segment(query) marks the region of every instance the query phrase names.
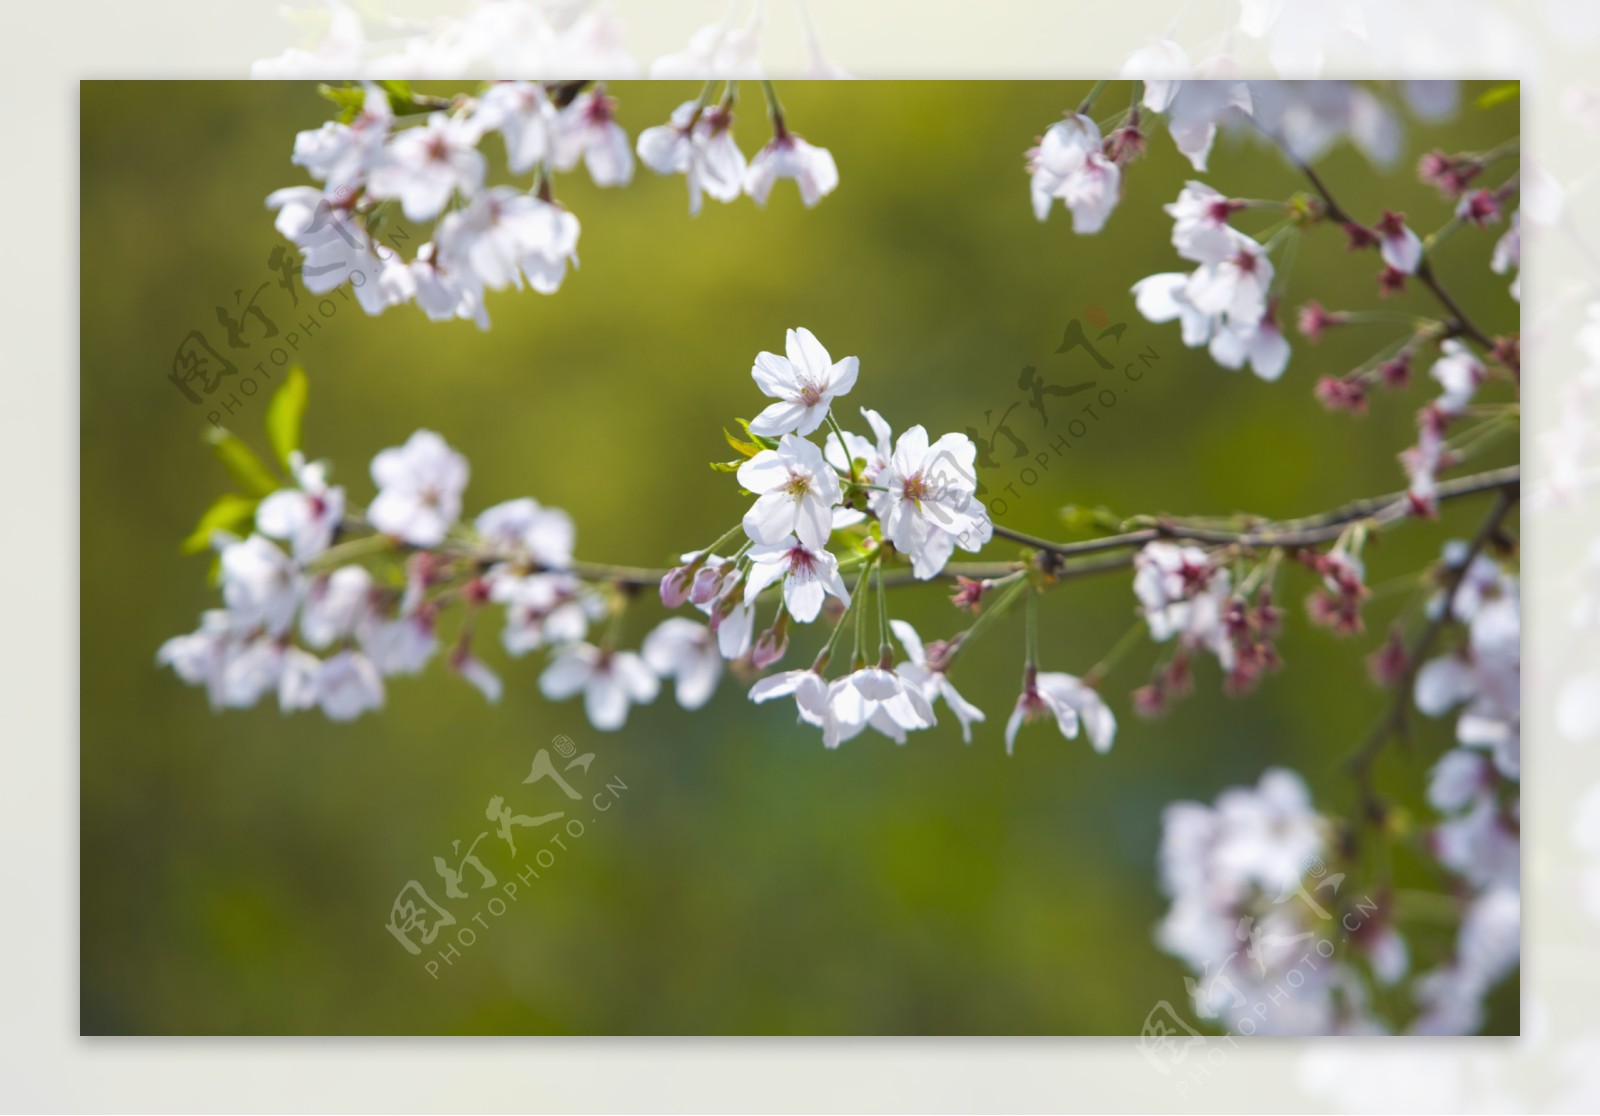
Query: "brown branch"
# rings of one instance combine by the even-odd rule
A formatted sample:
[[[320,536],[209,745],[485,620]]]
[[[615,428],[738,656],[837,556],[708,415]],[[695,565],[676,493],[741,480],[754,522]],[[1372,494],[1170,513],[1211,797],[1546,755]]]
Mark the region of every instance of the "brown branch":
[[[1369,518],[1381,526],[1410,516],[1413,510],[1405,491],[1387,495],[1355,501],[1325,513],[1282,521],[1256,520],[1256,525],[1239,531],[1200,527],[1174,519],[1163,521],[1154,526],[1077,543],[1057,543],[996,525],[993,534],[1064,558],[1110,550],[1141,547],[1151,542],[1172,539],[1209,544],[1262,548],[1310,546],[1336,540],[1349,524]],[[1512,466],[1439,483],[1436,496],[1439,503],[1487,491],[1517,491],[1520,487],[1520,466]]]

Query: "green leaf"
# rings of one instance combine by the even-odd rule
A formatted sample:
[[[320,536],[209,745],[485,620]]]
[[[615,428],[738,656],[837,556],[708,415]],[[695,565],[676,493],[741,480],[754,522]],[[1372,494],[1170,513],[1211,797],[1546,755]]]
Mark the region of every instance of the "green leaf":
[[[284,382],[274,393],[267,409],[265,422],[267,434],[278,459],[288,468],[291,454],[300,448],[302,418],[308,398],[308,381],[303,369],[297,365],[291,367]]]
[[[235,482],[249,495],[265,496],[284,486],[254,451],[238,437],[225,429],[216,428],[207,432],[207,439],[211,444],[214,452]]]
[[[711,469],[716,472],[723,473],[736,473],[742,462],[714,462],[709,463]]]
[[[736,419],[751,442],[763,449],[776,449],[779,440],[764,436],[756,435],[751,431],[749,422],[743,419]]]
[[[181,544],[182,554],[193,554],[203,551],[209,547],[214,533],[218,531],[241,533],[240,528],[252,521],[261,500],[232,493],[228,493],[219,497],[201,517],[195,529]]]
[[[348,123],[358,115],[363,107],[365,99],[365,91],[358,86],[351,84],[336,86],[325,84],[319,84],[317,93],[331,102],[339,109],[337,120],[342,123]]]
[[[727,442],[733,449],[744,457],[749,458],[761,451],[762,447],[752,442],[742,442],[724,428],[723,433]]]
[[[1520,98],[1520,82],[1508,82],[1493,86],[1478,97],[1475,105],[1483,110]]]

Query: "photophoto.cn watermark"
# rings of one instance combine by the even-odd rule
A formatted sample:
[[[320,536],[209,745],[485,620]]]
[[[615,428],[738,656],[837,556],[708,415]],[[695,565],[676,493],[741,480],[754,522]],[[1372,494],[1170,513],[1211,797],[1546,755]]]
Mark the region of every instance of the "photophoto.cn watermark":
[[[206,418],[216,428],[241,410],[294,361],[303,344],[356,300],[353,292],[377,281],[380,270],[413,235],[398,224],[381,240],[350,220],[336,199],[322,199],[305,234],[325,226],[351,249],[352,259],[370,247],[375,267],[334,263],[304,270],[294,247],[278,243],[266,258],[266,271],[232,292],[231,298],[213,306],[216,325],[212,334],[199,327],[189,330],[176,349],[167,378],[191,405],[208,408]],[[304,276],[329,277],[338,284],[320,297],[303,287]],[[212,340],[220,336],[224,340],[220,349]]]
[[[1145,1017],[1137,1044],[1147,1062],[1161,1074],[1172,1079],[1176,1090],[1185,1098],[1225,1063],[1238,1038],[1283,1032],[1271,1025],[1276,1014],[1294,1010],[1294,999],[1310,986],[1325,995],[1319,980],[1327,967],[1337,965],[1338,944],[1356,937],[1378,914],[1380,905],[1366,895],[1338,910],[1331,910],[1345,874],[1330,874],[1320,857],[1312,857],[1300,882],[1274,899],[1274,908],[1299,899],[1314,918],[1298,933],[1285,935],[1264,929],[1256,916],[1246,913],[1238,921],[1234,937],[1242,944],[1214,967],[1208,962],[1199,980],[1186,975],[1185,984],[1195,1016],[1214,1025],[1227,1018],[1222,1035],[1206,1035],[1169,1001],[1159,1001]],[[1277,951],[1278,964],[1268,966],[1267,948]],[[1237,960],[1240,971],[1236,982],[1232,968]]]
[[[533,789],[519,791],[511,798],[496,793],[490,796],[483,816],[489,824],[467,842],[452,840],[449,856],[435,855],[428,886],[413,878],[402,886],[391,907],[385,929],[434,981],[466,958],[466,954],[497,927],[511,909],[534,893],[546,874],[572,855],[575,847],[603,819],[629,789],[623,778],[593,771],[595,752],[581,753],[572,738],[558,734],[548,748],[540,748],[522,785]],[[539,813],[541,799],[544,807],[561,806]]]
[[[984,412],[982,427],[968,426],[964,432],[977,448],[978,498],[986,504],[991,519],[998,523],[1062,457],[1116,422],[1115,410],[1136,391],[1150,369],[1161,357],[1150,345],[1119,358],[1128,323],[1112,320],[1102,306],[1086,306],[1083,320],[1071,318],[1053,355],[1063,358],[1063,376],[1070,376],[1087,361],[1093,378],[1054,382],[1032,365],[1023,367],[1016,382],[1020,395]]]

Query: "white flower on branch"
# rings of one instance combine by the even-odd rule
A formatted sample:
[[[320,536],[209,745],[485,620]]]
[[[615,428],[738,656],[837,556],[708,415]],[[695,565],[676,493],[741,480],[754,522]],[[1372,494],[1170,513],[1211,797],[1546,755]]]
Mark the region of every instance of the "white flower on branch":
[[[781,579],[785,608],[796,621],[807,624],[817,618],[826,596],[831,596],[847,607],[851,598],[839,573],[837,558],[827,550],[808,548],[792,534],[774,544],[753,546],[749,553],[751,568],[745,582],[744,598],[746,605],[754,602],[761,592]]]
[[[825,461],[817,446],[794,434],[784,434],[776,450],[764,450],[747,459],[736,472],[740,485],[758,496],[743,522],[746,533],[755,544],[767,546],[779,544],[792,534],[811,550],[824,550],[832,527],[832,509],[842,495],[838,477]]]
[[[374,529],[418,546],[436,546],[459,519],[462,493],[470,475],[466,459],[449,447],[442,437],[432,431],[419,430],[401,447],[380,450],[371,463],[371,477],[380,490],[367,512]]]
[[[219,563],[223,598],[235,629],[242,632],[260,628],[272,637],[282,636],[291,626],[300,601],[302,582],[298,568],[290,556],[274,543],[259,535],[252,535],[245,540],[228,543],[221,548]]]
[[[711,698],[723,671],[723,660],[715,634],[706,626],[682,617],[669,617],[650,632],[641,644],[641,654],[646,665],[660,677],[676,679],[675,697],[684,710],[700,709]]]
[[[976,497],[976,447],[965,434],[949,433],[930,445],[925,429],[917,424],[901,434],[885,468],[875,478],[884,491],[874,494],[873,507],[881,520],[885,536],[912,561],[914,575],[920,579],[932,578],[943,569],[955,547],[976,553],[992,538],[993,526],[986,508]]]
[[[267,537],[288,542],[295,561],[304,563],[327,549],[344,514],[345,495],[343,488],[327,485],[327,467],[320,463],[306,463],[297,450],[290,458],[290,469],[299,487],[279,490],[265,497],[255,513],[257,530]]]
[[[631,181],[634,169],[633,150],[626,133],[614,120],[615,100],[598,89],[580,94],[558,114],[553,131],[552,161],[557,170],[571,170],[581,158],[595,184],[602,187],[625,186]]]
[[[902,620],[890,620],[891,628],[906,650],[909,660],[896,665],[896,671],[910,685],[916,687],[930,704],[937,699],[942,699],[961,724],[964,742],[971,744],[971,725],[986,720],[982,710],[968,701],[958,692],[945,671],[945,664],[929,661],[923,641],[912,625]]]
[[[747,163],[732,135],[733,112],[725,106],[701,106],[696,102],[685,102],[675,110],[669,123],[645,129],[639,136],[637,150],[641,161],[658,175],[683,174],[687,180],[690,215],[699,214],[703,193],[726,204],[740,196]]]
[[[476,149],[481,133],[477,125],[464,118],[438,113],[429,116],[423,126],[402,130],[391,139],[369,174],[368,191],[375,199],[397,199],[408,220],[425,221],[439,216],[456,192],[470,197],[482,187],[486,171],[484,156]]]
[[[810,330],[800,327],[786,332],[786,357],[765,351],[757,355],[752,368],[752,378],[762,393],[779,401],[764,409],[750,424],[751,433],[768,438],[793,433],[807,437],[823,423],[835,398],[846,394],[854,387],[859,369],[859,359],[852,355],[835,362]]]
[[[584,642],[563,646],[540,677],[541,692],[550,700],[564,700],[583,693],[586,714],[594,727],[602,731],[615,731],[625,724],[631,705],[651,703],[659,693],[659,680],[638,654],[631,651],[603,649]]]
[[[1036,218],[1046,220],[1054,200],[1061,199],[1072,213],[1074,232],[1083,235],[1098,233],[1120,199],[1120,167],[1104,156],[1102,136],[1094,121],[1085,115],[1077,114],[1051,126],[1034,149],[1027,153],[1031,195]]]
[[[828,149],[813,145],[799,135],[780,128],[777,134],[751,159],[744,176],[744,190],[759,206],[765,204],[775,183],[782,178],[796,181],[803,204],[809,209],[838,187],[839,175],[836,163]]]

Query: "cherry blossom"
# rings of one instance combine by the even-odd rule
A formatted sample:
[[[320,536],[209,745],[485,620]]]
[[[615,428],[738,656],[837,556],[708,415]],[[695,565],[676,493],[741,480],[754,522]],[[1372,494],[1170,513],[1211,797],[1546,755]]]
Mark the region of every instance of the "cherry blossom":
[[[367,84],[362,108],[349,123],[329,122],[314,131],[303,131],[296,136],[291,163],[304,167],[315,179],[326,182],[326,195],[333,197],[359,190],[383,151],[394,116],[387,94],[375,85]]]
[[[614,120],[615,101],[600,89],[580,94],[558,114],[553,131],[553,163],[558,170],[570,170],[582,159],[593,181],[600,186],[626,186],[631,180],[634,168],[633,150],[626,133]]]
[[[637,147],[640,160],[658,174],[684,174],[687,181],[691,216],[700,213],[703,194],[727,204],[741,195],[747,162],[732,136],[733,112],[725,106],[703,107],[696,102],[685,102],[675,110],[669,123],[646,129],[640,134]]]
[[[399,132],[391,139],[370,173],[367,188],[374,198],[398,200],[407,219],[424,222],[438,216],[456,193],[472,196],[482,186],[486,171],[485,159],[476,147],[480,134],[478,127],[464,118],[430,115],[424,125]]]
[[[642,642],[641,651],[644,662],[660,678],[676,678],[675,697],[684,710],[697,710],[709,701],[723,672],[723,658],[719,650],[716,635],[706,626],[681,617],[670,617],[657,626]]]
[[[510,81],[493,83],[480,100],[476,122],[481,129],[500,131],[506,145],[508,169],[520,175],[552,157],[555,143],[553,134],[557,126],[556,111],[540,84],[532,82]]]
[[[744,176],[744,190],[759,206],[765,204],[775,183],[782,178],[795,180],[804,206],[812,207],[838,187],[839,173],[833,156],[827,149],[813,145],[798,135],[782,128],[750,161]]]
[[[300,632],[306,643],[315,648],[324,648],[355,635],[368,620],[375,586],[372,576],[363,566],[341,566],[324,577],[312,580],[306,590],[300,616]]]
[[[1077,113],[1051,126],[1040,140],[1039,146],[1028,153],[1028,166],[1031,177],[1030,188],[1036,218],[1045,221],[1054,200],[1061,199],[1072,213],[1074,232],[1083,235],[1093,234],[1101,229],[1120,198],[1120,168],[1102,153],[1103,142],[1099,129],[1091,118]]]
[[[976,499],[976,448],[966,435],[951,433],[930,444],[925,429],[917,424],[900,435],[887,465],[875,479],[886,491],[875,494],[874,506],[882,522],[885,534],[900,552],[912,558],[915,577],[928,579],[942,570],[955,547],[971,552],[979,551],[992,537],[993,527],[986,508]]]
[[[971,726],[987,719],[982,710],[968,701],[956,690],[946,671],[948,663],[930,662],[920,636],[910,624],[902,620],[891,620],[890,627],[905,649],[910,660],[896,665],[895,670],[911,686],[916,687],[929,703],[941,698],[961,723],[964,743],[971,744]]]
[[[493,548],[496,554],[515,563],[529,563],[545,569],[561,569],[571,564],[576,530],[570,515],[562,509],[543,507],[532,498],[520,498],[492,506],[478,514],[473,526],[485,544]]]
[[[819,447],[792,433],[783,435],[776,450],[763,450],[745,461],[737,470],[739,484],[759,497],[744,518],[744,530],[757,545],[772,546],[793,535],[810,550],[824,550],[832,525],[832,508],[842,495],[838,477],[826,463]]]
[[[832,596],[845,605],[849,604],[850,596],[838,571],[837,559],[829,551],[809,548],[791,534],[773,545],[754,545],[749,552],[751,568],[745,583],[744,598],[746,604],[752,603],[763,590],[782,579],[784,605],[792,617],[803,624],[816,620],[826,596]]]
[[[835,362],[810,330],[800,327],[786,332],[786,357],[764,351],[756,357],[751,373],[756,386],[766,395],[779,401],[767,406],[750,424],[751,433],[769,438],[794,433],[803,437],[811,434],[823,423],[835,398],[846,394],[854,387],[859,369],[859,359],[852,355]]]
[[[587,643],[573,643],[560,648],[540,678],[540,690],[550,700],[564,700],[583,693],[586,713],[592,726],[602,731],[615,731],[625,724],[631,705],[652,703],[659,691],[659,681],[637,652],[603,649]]]
[[[462,494],[469,476],[467,461],[434,432],[420,429],[401,447],[382,450],[373,460],[370,473],[380,491],[368,510],[368,517],[375,529],[419,546],[438,545],[460,516]]]
[[[327,467],[320,463],[307,463],[297,450],[289,462],[291,473],[299,487],[279,490],[264,498],[256,513],[256,528],[264,536],[290,543],[291,552],[296,561],[304,563],[327,549],[344,514],[344,489],[327,484]]]
[[[366,712],[382,708],[385,700],[384,683],[374,663],[360,651],[347,649],[339,652],[323,662],[316,681],[317,704],[331,721],[347,721],[355,719]]]
[[[246,539],[228,543],[220,549],[219,562],[223,598],[234,626],[241,631],[259,628],[272,636],[280,636],[288,630],[298,608],[302,591],[300,574],[292,558],[279,547],[260,535],[252,535]]]

